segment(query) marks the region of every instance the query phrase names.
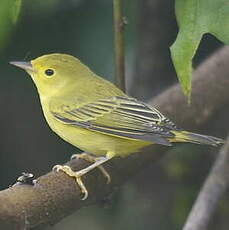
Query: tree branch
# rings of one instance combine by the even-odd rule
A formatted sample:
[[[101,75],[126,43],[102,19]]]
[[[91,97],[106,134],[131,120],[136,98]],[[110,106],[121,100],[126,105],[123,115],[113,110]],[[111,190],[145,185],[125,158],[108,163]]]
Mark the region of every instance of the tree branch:
[[[124,27],[125,23],[122,14],[122,0],[113,0],[113,13],[114,33],[114,41],[115,61],[115,82],[117,86],[125,92],[125,63],[124,44],[124,33],[123,35]]]
[[[225,145],[223,146],[217,159],[202,189],[199,194],[197,199],[191,211],[183,229],[184,230],[200,230],[207,229],[211,218],[218,204],[218,202],[225,192],[229,184],[229,136]]]
[[[112,178],[112,182],[107,185],[105,179],[97,169],[86,175],[83,179],[89,191],[89,198],[83,202],[80,198],[80,192],[73,179],[61,172],[51,172],[39,178],[34,186],[30,185],[17,185],[0,192],[0,227],[5,230],[24,229],[38,229],[45,226],[59,222],[64,217],[69,215],[82,207],[96,202],[104,198],[124,183],[127,179],[136,174],[143,168],[162,157],[167,148],[155,145],[150,148],[144,149],[142,153],[134,154],[126,158],[117,158],[107,163],[106,167]],[[183,96],[178,85],[173,86],[154,99],[152,103],[156,104],[158,109],[162,111],[174,120],[180,123],[181,127],[189,127],[196,129],[206,122],[224,105],[229,102],[229,93],[228,89],[229,83],[229,66],[226,60],[229,60],[229,47],[225,47],[216,53],[204,63],[199,68],[195,73],[193,88],[193,103],[191,107],[186,106],[184,100]],[[83,160],[75,160],[68,163],[75,170],[79,170],[87,165]]]

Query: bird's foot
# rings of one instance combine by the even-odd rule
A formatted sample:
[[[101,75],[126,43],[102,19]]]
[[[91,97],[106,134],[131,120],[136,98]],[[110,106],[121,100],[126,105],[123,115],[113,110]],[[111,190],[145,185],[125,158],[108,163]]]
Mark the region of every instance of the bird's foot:
[[[111,179],[109,174],[108,173],[101,165],[110,159],[112,158],[107,157],[93,157],[93,155],[91,159],[91,155],[86,154],[82,154],[76,157],[79,158],[84,159],[88,161],[93,162],[91,165],[81,170],[74,172],[69,166],[65,165],[57,165],[53,167],[53,171],[54,170],[58,172],[61,171],[67,174],[68,176],[73,177],[80,188],[80,189],[83,194],[82,200],[86,200],[88,196],[88,192],[81,178],[82,176],[86,174],[90,171],[97,167],[102,171],[103,175],[107,178],[107,182],[109,183]]]
[[[91,163],[94,163],[100,160],[102,158],[100,157],[96,157],[90,154],[86,153],[81,153],[83,154],[74,154],[71,156],[71,160],[74,159],[85,159],[83,160],[87,161]],[[105,168],[101,165],[100,165],[96,167],[98,167],[98,168],[104,176],[106,178],[107,182],[108,185],[111,181],[111,178],[109,174]],[[103,157],[102,157],[103,159],[105,158]]]
[[[69,176],[73,178],[74,178],[80,189],[82,194],[83,194],[82,200],[86,200],[88,196],[88,192],[85,185],[84,184],[81,178],[83,174],[81,172],[82,170],[75,172],[68,166],[66,165],[57,165],[53,167],[53,170],[58,172],[61,171],[65,173]]]

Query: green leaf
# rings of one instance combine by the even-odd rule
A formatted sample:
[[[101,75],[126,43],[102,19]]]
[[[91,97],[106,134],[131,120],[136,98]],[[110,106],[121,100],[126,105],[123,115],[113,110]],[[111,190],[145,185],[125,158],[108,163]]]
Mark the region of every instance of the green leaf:
[[[12,22],[15,24],[17,21],[20,13],[22,2],[22,0],[14,0],[13,6],[12,9]]]
[[[22,1],[23,0],[0,0],[0,53],[7,43],[10,33],[11,32],[13,27],[13,23],[16,23],[17,20],[20,12]]]
[[[13,3],[9,0],[1,0],[0,3],[0,51],[3,48],[7,39],[7,36],[10,30],[10,18],[9,13],[10,15],[11,3]]]
[[[179,28],[179,32],[176,40],[171,47],[171,53],[173,61],[182,89],[184,93],[190,101],[191,89],[192,61],[203,35],[206,33],[210,33],[216,36],[220,40],[226,44],[229,44],[229,0],[176,0],[175,7],[176,15]]]

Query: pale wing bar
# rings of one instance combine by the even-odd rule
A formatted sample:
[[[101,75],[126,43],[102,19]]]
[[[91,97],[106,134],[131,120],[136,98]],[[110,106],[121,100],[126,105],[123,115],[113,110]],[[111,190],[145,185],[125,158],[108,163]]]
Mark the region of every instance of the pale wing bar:
[[[76,121],[65,118],[59,115],[60,114],[53,113],[54,117],[60,121],[64,122],[66,124],[75,125],[75,126],[91,130],[109,134],[112,135],[123,137],[151,142],[167,146],[171,146],[171,143],[165,138],[173,137],[174,135],[170,133],[165,137],[164,134],[162,137],[160,134],[154,133],[149,133],[139,130],[135,130],[123,128],[116,129],[116,128],[108,126],[92,124],[91,122]]]
[[[76,109],[66,109],[67,107],[58,112],[52,111],[55,118],[64,123],[96,131],[113,135],[136,139],[143,140],[165,145],[170,145],[167,139],[175,136],[171,131],[177,129],[174,124],[153,107],[148,106],[148,105],[133,98],[117,97],[111,97],[113,98],[103,99],[87,104]]]

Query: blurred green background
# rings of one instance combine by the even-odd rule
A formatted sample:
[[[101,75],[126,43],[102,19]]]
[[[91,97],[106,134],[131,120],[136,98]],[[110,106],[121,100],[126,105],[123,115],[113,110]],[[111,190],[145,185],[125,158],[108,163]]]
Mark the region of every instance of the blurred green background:
[[[1,0],[0,5],[0,116],[1,127],[0,150],[0,189],[4,189],[15,182],[16,178],[24,171],[33,173],[37,177],[49,171],[53,165],[66,162],[71,155],[79,151],[62,140],[50,130],[43,117],[35,87],[28,75],[7,63],[14,60],[29,60],[44,54],[56,52],[69,53],[79,58],[98,74],[112,81],[114,69],[113,60],[112,2],[112,0],[23,0],[21,6],[19,15],[17,15],[18,8],[14,5],[21,1]],[[199,146],[189,145],[182,145],[172,149],[166,157],[130,180],[122,189],[116,192],[108,203],[84,208],[61,222],[55,226],[48,228],[54,230],[71,230],[76,229],[89,230],[118,229],[145,230],[149,229],[166,230],[177,230],[181,228],[215,157],[217,150]],[[170,60],[169,47],[175,39],[177,28],[174,13],[174,1],[146,0],[124,0],[124,13],[128,21],[125,34],[126,54],[126,66],[128,89],[129,93],[141,99],[148,99],[176,81],[175,73]],[[220,204],[210,229],[228,229],[229,200],[225,198]],[[194,61],[195,66],[221,45],[216,39],[210,36],[206,36]],[[213,135],[223,136],[223,132],[215,126]],[[148,62],[144,61],[147,55],[151,58]]]

